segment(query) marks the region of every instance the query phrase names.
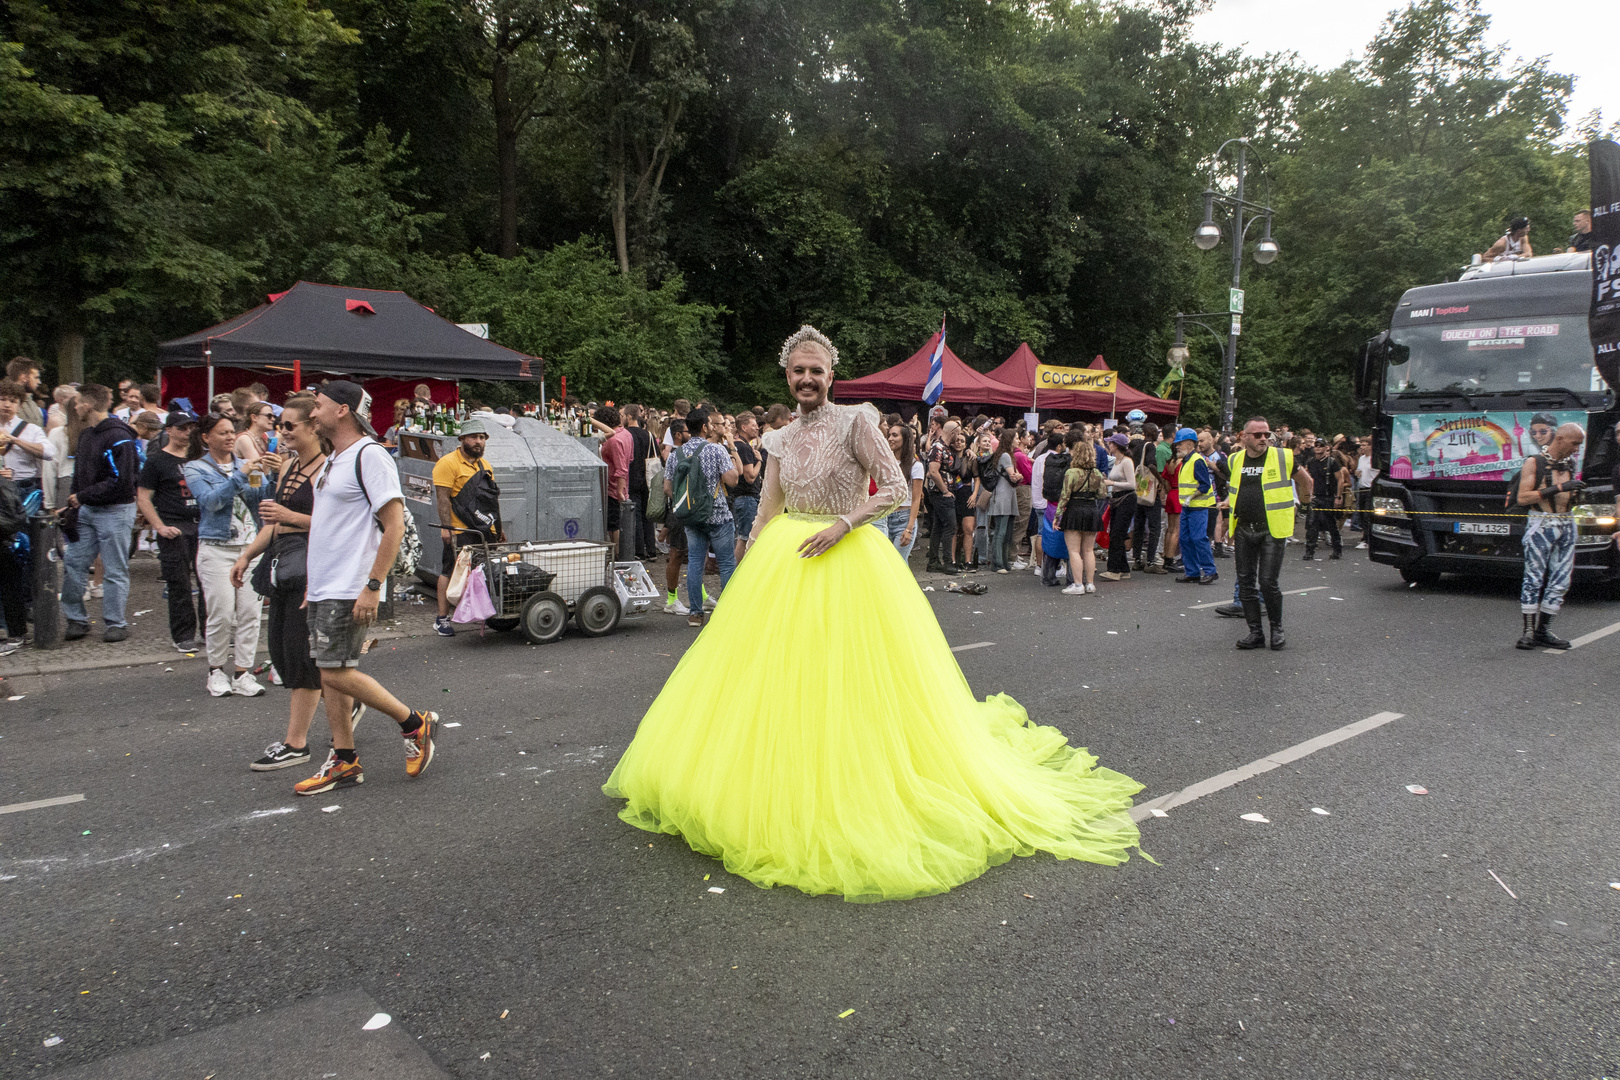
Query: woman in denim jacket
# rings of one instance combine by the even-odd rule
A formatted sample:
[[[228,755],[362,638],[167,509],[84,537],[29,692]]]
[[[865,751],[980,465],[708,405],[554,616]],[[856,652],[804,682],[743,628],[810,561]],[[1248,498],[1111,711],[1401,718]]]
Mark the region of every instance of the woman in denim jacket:
[[[265,690],[250,674],[258,644],[260,599],[247,580],[239,590],[231,585],[231,567],[257,533],[253,513],[266,488],[253,486],[247,474],[236,467],[232,451],[236,436],[234,423],[227,417],[212,413],[203,419],[193,435],[192,459],[184,467],[184,475],[201,511],[197,568],[206,610],[206,648],[210,671],[206,685],[211,696],[260,696]],[[234,641],[235,679],[227,675],[224,668]]]

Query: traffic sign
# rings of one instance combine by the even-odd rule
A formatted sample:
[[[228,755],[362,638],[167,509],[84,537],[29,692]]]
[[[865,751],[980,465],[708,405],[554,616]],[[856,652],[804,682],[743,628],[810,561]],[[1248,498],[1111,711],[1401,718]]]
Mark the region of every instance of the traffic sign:
[[[1229,312],[1235,314],[1241,314],[1244,310],[1244,291],[1239,288],[1229,288]]]

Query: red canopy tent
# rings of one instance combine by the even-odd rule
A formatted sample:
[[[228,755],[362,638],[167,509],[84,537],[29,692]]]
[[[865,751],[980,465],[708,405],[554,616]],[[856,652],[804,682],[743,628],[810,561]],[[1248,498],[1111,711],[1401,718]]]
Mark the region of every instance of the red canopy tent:
[[[1138,408],[1153,415],[1174,417],[1179,413],[1179,402],[1155,397],[1130,387],[1121,379],[1116,382],[1117,394],[1113,395],[1090,391],[1066,390],[1041,390],[1037,397],[1035,393],[1035,373],[1040,362],[1027,343],[1022,343],[1006,361],[990,372],[988,377],[1006,385],[1019,388],[1025,408],[1038,407],[1057,410],[1071,410],[1102,414],[1125,412]],[[1100,354],[1090,365],[1089,369],[1108,370],[1108,365]]]
[[[844,402],[880,399],[899,401],[921,401],[929,373],[930,359],[939,336],[937,331],[919,351],[897,365],[863,377],[835,381],[830,394],[834,400]],[[942,403],[993,404],[1014,407],[1027,406],[1029,394],[978,372],[957,357],[947,344],[942,355],[944,387]]]

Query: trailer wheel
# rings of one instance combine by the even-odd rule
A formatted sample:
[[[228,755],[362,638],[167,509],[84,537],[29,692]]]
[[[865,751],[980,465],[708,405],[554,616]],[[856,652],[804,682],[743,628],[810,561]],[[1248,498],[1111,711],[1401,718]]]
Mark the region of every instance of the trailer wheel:
[[[565,631],[569,616],[566,602],[554,592],[544,591],[533,595],[524,602],[520,616],[522,633],[532,644],[545,644],[557,640]]]
[[[521,617],[505,616],[486,618],[485,623],[489,629],[499,632],[509,632],[518,628],[521,623]]]
[[[1399,572],[1403,580],[1409,584],[1415,584],[1427,587],[1437,584],[1441,578],[1441,573],[1437,571],[1411,568],[1401,568]]]
[[[591,637],[599,637],[611,634],[616,630],[620,621],[622,609],[617,594],[610,587],[598,586],[582,591],[576,602],[575,622],[582,634]]]

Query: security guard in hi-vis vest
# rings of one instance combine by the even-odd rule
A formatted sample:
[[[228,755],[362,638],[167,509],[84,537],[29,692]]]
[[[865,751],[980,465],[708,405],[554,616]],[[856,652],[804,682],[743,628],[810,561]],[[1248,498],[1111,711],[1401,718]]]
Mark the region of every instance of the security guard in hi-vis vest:
[[[1241,437],[1243,452],[1230,460],[1231,487],[1228,495],[1232,513],[1231,529],[1240,603],[1250,632],[1236,644],[1239,650],[1262,649],[1267,643],[1262,624],[1261,597],[1270,623],[1270,649],[1279,650],[1286,646],[1282,620],[1282,594],[1278,580],[1286,542],[1294,530],[1296,483],[1302,504],[1311,505],[1312,483],[1309,473],[1295,462],[1291,450],[1270,445],[1270,427],[1265,417],[1253,417],[1246,422]]]

